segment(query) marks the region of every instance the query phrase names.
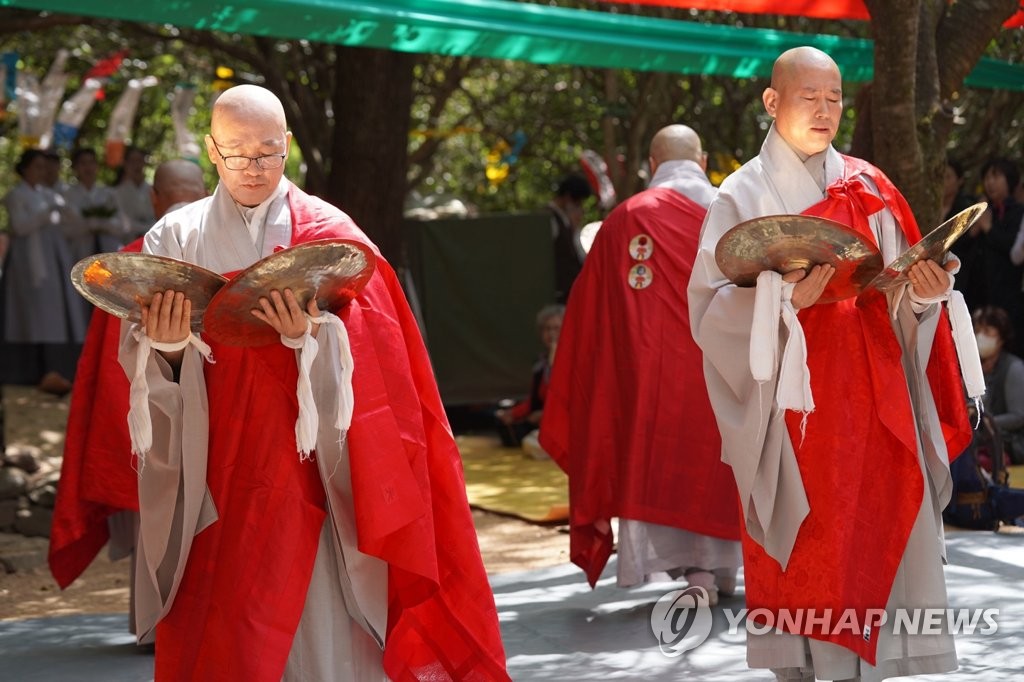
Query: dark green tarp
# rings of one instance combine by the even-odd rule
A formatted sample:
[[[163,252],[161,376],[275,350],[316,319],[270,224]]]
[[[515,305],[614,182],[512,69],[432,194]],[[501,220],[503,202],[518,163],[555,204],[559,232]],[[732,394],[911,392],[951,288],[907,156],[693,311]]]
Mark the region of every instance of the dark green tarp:
[[[504,397],[523,397],[529,390],[531,370],[542,349],[534,319],[541,308],[552,301],[554,286],[552,243],[549,213],[533,214],[497,215],[468,219],[445,219],[426,222],[408,221],[405,228],[415,292],[414,299],[422,312],[423,330],[443,401],[448,405],[493,403]]]
[[[866,40],[699,23],[498,0],[250,0],[239,2],[205,0],[0,0],[2,6],[174,25],[206,30],[390,49],[398,51],[517,60],[540,64],[561,64],[740,77],[768,76],[773,62],[780,52],[794,46],[809,44],[827,51],[838,63],[846,81],[871,81],[873,65],[872,41]],[[1024,90],[1024,66],[983,58],[966,81],[972,87]]]

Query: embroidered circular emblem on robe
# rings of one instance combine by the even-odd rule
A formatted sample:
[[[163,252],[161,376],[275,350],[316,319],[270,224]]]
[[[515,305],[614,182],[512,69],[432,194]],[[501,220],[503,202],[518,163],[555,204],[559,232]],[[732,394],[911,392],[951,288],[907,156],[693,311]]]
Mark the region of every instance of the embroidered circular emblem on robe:
[[[644,261],[650,258],[653,252],[654,246],[653,240],[647,234],[639,234],[632,238],[629,244],[629,252],[631,257],[637,261]]]
[[[642,289],[647,288],[651,284],[653,277],[653,272],[649,266],[641,263],[637,263],[629,271],[627,278],[629,285],[635,289]]]

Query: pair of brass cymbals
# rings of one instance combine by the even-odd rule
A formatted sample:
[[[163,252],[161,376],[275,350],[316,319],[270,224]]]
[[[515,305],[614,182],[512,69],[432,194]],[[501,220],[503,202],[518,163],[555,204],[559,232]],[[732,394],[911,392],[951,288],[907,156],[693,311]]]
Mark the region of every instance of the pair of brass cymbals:
[[[291,289],[303,310],[313,297],[321,310],[336,311],[358,295],[371,277],[376,265],[376,258],[368,246],[355,241],[340,239],[326,239],[306,243],[277,252],[257,262],[230,280],[194,264],[156,255],[127,252],[104,253],[85,258],[76,264],[71,274],[73,284],[84,297],[99,308],[119,318],[140,321],[140,305],[148,305],[156,293],[172,290],[184,292],[192,304],[191,325],[194,331],[204,330],[214,341],[235,346],[259,346],[277,341],[278,333],[251,314],[261,297],[267,297],[272,290]]]
[[[784,273],[797,269],[808,271],[816,264],[832,264],[836,270],[818,302],[829,303],[856,296],[869,287],[887,291],[906,282],[909,269],[916,262],[926,259],[941,261],[952,245],[985,211],[987,204],[982,202],[962,211],[930,232],[891,263],[883,267],[881,256],[875,245],[845,225],[819,217],[799,215],[773,215],[746,221],[732,228],[720,239],[716,248],[716,261],[723,274],[737,286],[753,286],[761,271],[770,270]]]

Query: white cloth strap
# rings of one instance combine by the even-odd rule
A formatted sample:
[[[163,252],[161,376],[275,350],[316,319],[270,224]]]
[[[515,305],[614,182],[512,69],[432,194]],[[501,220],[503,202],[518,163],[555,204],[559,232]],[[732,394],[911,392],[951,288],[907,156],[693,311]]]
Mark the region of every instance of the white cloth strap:
[[[135,371],[130,384],[130,405],[128,420],[132,451],[138,458],[140,471],[144,467],[146,454],[152,449],[152,423],[149,405],[149,389],[146,371],[152,350],[171,352],[184,349],[190,344],[194,345],[206,361],[214,363],[211,347],[193,333],[181,342],[167,343],[151,341],[144,328],[135,327],[131,332],[138,344]]]
[[[753,378],[760,383],[768,381],[778,372],[778,377],[775,401],[780,409],[800,411],[806,414],[814,410],[814,403],[810,385],[810,375],[807,365],[806,340],[791,298],[795,284],[784,282],[780,274],[766,269],[758,276],[755,296],[754,313],[751,331],[750,364]],[[781,364],[777,364],[779,356],[779,320],[787,327],[787,339],[781,355]]]
[[[947,272],[949,283],[945,291],[935,297],[925,298],[918,296],[911,285],[905,285],[898,293],[893,307],[894,313],[904,292],[910,301],[912,309],[917,315],[932,305],[947,302],[947,307],[952,335],[961,373],[967,393],[976,406],[979,420],[983,407],[981,399],[985,392],[984,377],[970,314],[962,293],[953,288],[954,274],[959,271],[959,264],[954,270]]]
[[[985,392],[984,375],[970,314],[963,296],[961,292],[953,290],[950,295],[948,306],[949,316],[953,339],[966,389],[969,396],[979,408],[979,419],[981,412],[981,398]]]
[[[299,412],[295,427],[297,448],[300,454],[300,460],[310,460],[316,447],[316,442],[319,425],[319,418],[313,394],[310,374],[312,365],[319,351],[319,344],[311,333],[313,322],[330,326],[337,330],[341,372],[339,389],[341,394],[340,405],[335,425],[342,434],[346,433],[351,423],[354,406],[354,395],[352,380],[354,363],[347,331],[341,319],[330,313],[325,312],[315,318],[307,316],[307,329],[303,336],[293,339],[281,335],[281,341],[285,346],[299,350],[299,374],[297,384],[297,395]]]

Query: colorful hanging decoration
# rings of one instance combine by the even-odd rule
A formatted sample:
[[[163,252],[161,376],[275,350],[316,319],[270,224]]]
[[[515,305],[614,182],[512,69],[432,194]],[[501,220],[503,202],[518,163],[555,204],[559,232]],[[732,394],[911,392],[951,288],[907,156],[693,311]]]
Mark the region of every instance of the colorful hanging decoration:
[[[213,89],[219,93],[235,85],[235,73],[232,68],[222,65],[218,65],[215,69],[215,78],[212,84]]]
[[[65,69],[69,54],[67,50],[59,50],[49,70],[41,83],[35,75],[23,70],[18,71],[16,78],[16,103],[18,114],[19,136],[22,149],[37,148],[48,148],[52,140],[52,128],[57,109],[63,96],[68,76]]]
[[[65,149],[70,149],[76,139],[80,127],[96,101],[96,94],[102,87],[105,79],[87,78],[77,92],[63,102],[53,128],[53,145]]]
[[[491,186],[497,186],[507,179],[511,165],[517,162],[520,154],[526,143],[527,137],[523,131],[517,130],[513,135],[513,142],[511,146],[503,137],[487,152],[485,174]]]
[[[108,121],[105,148],[105,162],[108,167],[115,168],[119,167],[123,161],[125,145],[131,137],[135,117],[143,90],[158,84],[158,79],[154,76],[147,76],[141,79],[130,79],[125,89],[114,108]]]
[[[185,83],[180,83],[175,86],[171,107],[171,114],[175,135],[175,146],[180,157],[198,162],[200,153],[200,147],[195,136],[188,126],[188,121],[197,90],[193,84]]]
[[[14,52],[6,52],[0,55],[0,121],[3,121],[7,114],[6,110],[8,103],[16,98],[17,63],[19,58],[18,53]]]
[[[589,182],[597,197],[599,206],[606,211],[616,204],[616,191],[608,170],[608,165],[602,156],[593,150],[588,149],[581,152],[580,163]]]
[[[62,104],[56,122],[53,127],[53,141],[55,146],[69,150],[74,143],[82,124],[97,100],[104,98],[103,87],[121,66],[127,51],[122,50],[98,62],[86,72],[79,90]]]

